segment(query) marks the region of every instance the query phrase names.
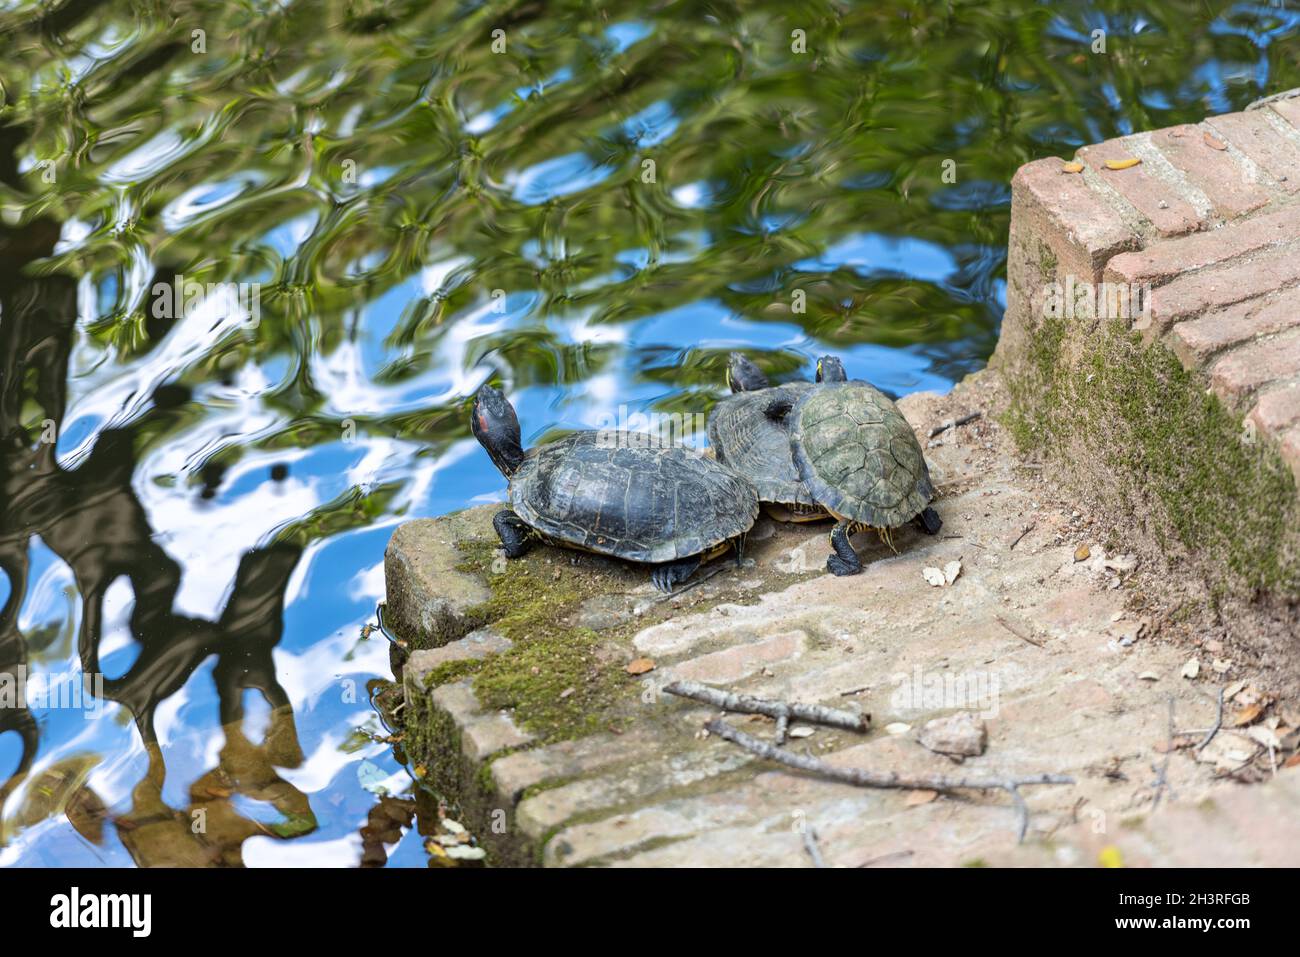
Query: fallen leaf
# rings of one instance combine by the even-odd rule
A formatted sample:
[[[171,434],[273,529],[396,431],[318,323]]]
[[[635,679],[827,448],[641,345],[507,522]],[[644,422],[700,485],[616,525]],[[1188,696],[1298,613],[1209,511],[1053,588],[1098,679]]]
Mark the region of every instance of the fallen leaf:
[[[1259,718],[1264,709],[1260,703],[1255,703],[1239,709],[1234,715],[1230,722],[1231,727],[1242,727],[1251,724]]]
[[[1300,753],[1298,753],[1293,755],[1284,762],[1282,766],[1285,768],[1289,768],[1297,766],[1300,766]]]
[[[1062,173],[1073,174],[1081,173],[1084,169],[1084,165],[1077,162],[1067,162],[1062,165],[1061,171]]]
[[[568,687],[562,691],[559,695],[559,699],[565,699],[570,696],[577,690],[573,687]]]
[[[905,801],[905,805],[910,807],[914,806],[918,806],[933,802],[938,796],[938,792],[931,790],[918,790],[910,791]]]
[[[1231,684],[1224,689],[1224,700],[1227,701],[1234,699],[1246,686],[1246,680],[1241,680]]]
[[[944,577],[946,584],[950,585],[955,581],[962,571],[962,562],[958,559],[945,564],[943,571]]]
[[[1225,674],[1232,668],[1232,663],[1230,660],[1216,659],[1212,662],[1212,667],[1215,672],[1219,674]]]
[[[1181,671],[1181,676],[1190,679],[1194,679],[1199,675],[1200,667],[1199,659],[1191,658],[1183,667]]]
[[[1142,162],[1140,158],[1129,157],[1121,160],[1109,160],[1105,162],[1106,168],[1112,170],[1124,170],[1138,165]]]
[[[1227,143],[1206,131],[1203,138],[1206,145],[1216,150],[1223,151],[1227,150]]]
[[[896,722],[885,726],[884,730],[891,735],[899,735],[907,733],[912,728],[909,724],[901,722]]]
[[[800,725],[789,728],[786,735],[791,738],[807,738],[812,736],[815,730],[812,726]]]
[[[1089,546],[1084,543],[1076,548],[1074,555],[1074,559],[1075,563],[1087,560],[1091,554],[1091,550]]]
[[[1119,849],[1114,845],[1108,845],[1101,850],[1098,855],[1098,862],[1101,867],[1108,868],[1120,868],[1124,867],[1122,855]]]
[[[930,585],[936,587],[942,587],[946,582],[944,574],[940,569],[933,567],[925,567],[922,571],[923,578]]]
[[[1138,675],[1139,680],[1154,681],[1159,681],[1159,675],[1154,672],[1147,671]]]
[[[1254,740],[1266,748],[1276,751],[1281,749],[1281,743],[1276,733],[1271,729],[1263,725],[1257,725],[1248,729],[1246,733]]]
[[[483,860],[486,856],[486,852],[483,848],[466,845],[459,845],[446,850],[447,856],[457,860]]]
[[[642,657],[632,661],[627,665],[625,669],[628,674],[635,675],[641,675],[653,670],[655,668],[655,664],[653,660]]]

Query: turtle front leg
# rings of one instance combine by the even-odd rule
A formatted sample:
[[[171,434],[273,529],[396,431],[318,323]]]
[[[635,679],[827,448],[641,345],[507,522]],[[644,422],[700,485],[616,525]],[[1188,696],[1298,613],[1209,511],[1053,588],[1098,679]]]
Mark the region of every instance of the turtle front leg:
[[[935,510],[930,507],[926,507],[914,520],[917,527],[922,531],[930,535],[935,535],[941,530],[943,523]]]
[[[837,576],[844,576],[858,574],[864,569],[861,561],[849,540],[850,522],[840,520],[832,530],[830,537],[833,554],[827,558],[826,566],[828,571]]]
[[[655,567],[651,574],[651,580],[657,589],[666,594],[670,594],[676,585],[685,581],[700,567],[701,560],[697,555],[674,562],[661,564]]]
[[[493,526],[501,541],[507,558],[514,559],[521,557],[529,550],[533,543],[529,528],[518,515],[511,510],[506,509],[497,513],[493,519]]]

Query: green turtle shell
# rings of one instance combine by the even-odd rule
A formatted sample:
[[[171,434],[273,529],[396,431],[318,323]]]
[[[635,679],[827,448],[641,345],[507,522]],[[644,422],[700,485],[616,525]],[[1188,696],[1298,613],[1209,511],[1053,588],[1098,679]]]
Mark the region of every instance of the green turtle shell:
[[[839,516],[878,528],[899,527],[919,515],[935,495],[921,447],[910,425],[887,396],[863,381],[823,384],[802,396],[787,417],[793,458],[801,479],[820,504]]]
[[[814,498],[801,479],[793,459],[789,433],[784,424],[769,417],[765,411],[772,402],[785,395],[794,403],[805,393],[817,387],[811,383],[795,382],[776,387],[732,394],[718,403],[710,415],[707,428],[710,443],[719,459],[750,480],[756,487],[760,501],[790,505],[815,505]]]
[[[631,447],[619,438],[629,433],[582,432],[528,451],[510,483],[510,504],[523,521],[554,541],[627,560],[648,563],[667,562],[700,554],[749,530],[760,508],[754,486],[730,468],[687,447]],[[646,439],[632,432],[632,442]]]

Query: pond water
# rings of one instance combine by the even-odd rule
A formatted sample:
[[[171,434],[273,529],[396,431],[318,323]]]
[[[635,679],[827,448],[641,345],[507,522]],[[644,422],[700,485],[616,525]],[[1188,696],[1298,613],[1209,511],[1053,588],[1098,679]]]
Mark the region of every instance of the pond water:
[[[1122,133],[1200,119],[1300,83],[1300,13],[1291,3],[779,2],[622,4],[377,2],[0,0],[0,601],[0,673],[27,678],[26,708],[0,707],[0,865],[425,865],[428,856],[409,821],[410,774],[395,758],[370,699],[371,682],[389,676],[387,642],[367,630],[383,593],[382,552],[396,523],[502,497],[503,481],[468,433],[466,396],[489,378],[509,390],[529,441],[641,412],[705,413],[720,392],[726,353],[744,348],[777,377],[805,376],[825,351],[892,394],[946,388],[989,357],[1003,308],[1010,177],[1019,164]]]

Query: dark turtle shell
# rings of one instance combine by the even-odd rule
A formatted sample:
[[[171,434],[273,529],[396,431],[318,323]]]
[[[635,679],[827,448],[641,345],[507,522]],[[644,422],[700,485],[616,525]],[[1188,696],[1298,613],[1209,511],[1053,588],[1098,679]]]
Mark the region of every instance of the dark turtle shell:
[[[796,382],[775,387],[732,394],[718,403],[708,421],[708,437],[718,459],[753,481],[760,501],[790,505],[815,505],[814,498],[801,479],[793,459],[789,433],[784,425],[768,416],[765,411],[771,403],[786,395],[794,403],[806,392],[816,388],[812,383]]]
[[[758,515],[758,501],[754,486],[730,468],[686,447],[627,447],[616,438],[627,433],[582,432],[529,451],[510,481],[510,501],[521,520],[554,540],[634,562],[661,563],[697,555],[746,532]]]
[[[818,502],[839,516],[878,528],[900,527],[923,511],[935,494],[921,447],[910,425],[889,398],[866,382],[852,382],[825,384],[809,392],[797,402],[787,418],[794,461],[801,477]]]

